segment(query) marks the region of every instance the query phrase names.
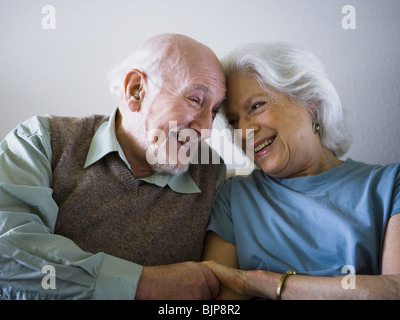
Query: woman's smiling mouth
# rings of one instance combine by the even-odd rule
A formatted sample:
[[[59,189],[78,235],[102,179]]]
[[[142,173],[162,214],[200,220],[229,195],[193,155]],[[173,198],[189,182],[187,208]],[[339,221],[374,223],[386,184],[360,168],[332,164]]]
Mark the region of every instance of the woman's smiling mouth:
[[[254,145],[254,152],[257,157],[260,157],[266,153],[269,149],[268,147],[273,143],[276,137],[275,135],[274,137],[268,138],[258,142]]]

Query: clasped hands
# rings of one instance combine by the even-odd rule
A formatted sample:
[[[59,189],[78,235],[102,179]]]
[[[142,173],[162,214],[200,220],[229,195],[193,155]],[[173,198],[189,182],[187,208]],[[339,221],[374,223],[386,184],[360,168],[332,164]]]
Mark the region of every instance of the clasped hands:
[[[258,295],[250,285],[256,277],[249,277],[249,273],[253,273],[257,271],[243,271],[238,269],[230,268],[212,261],[205,261],[200,263],[192,262],[179,263],[170,265],[149,267],[144,267],[137,288],[135,299],[144,299],[169,300],[173,299],[182,300],[198,300],[219,299],[223,300],[240,299],[249,299]]]

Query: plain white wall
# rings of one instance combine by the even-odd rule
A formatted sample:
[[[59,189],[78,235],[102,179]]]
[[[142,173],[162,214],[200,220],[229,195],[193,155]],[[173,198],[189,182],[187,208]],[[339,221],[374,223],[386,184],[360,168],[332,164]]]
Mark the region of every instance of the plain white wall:
[[[240,44],[257,41],[283,40],[296,43],[312,51],[324,64],[349,114],[353,137],[352,147],[345,156],[371,163],[385,164],[400,161],[400,36],[400,1],[394,0],[203,0],[11,0],[0,0],[0,106],[1,114],[0,140],[20,122],[36,114],[50,114],[80,116],[95,113],[109,114],[118,103],[109,93],[106,75],[111,68],[127,55],[136,42],[156,34],[168,32],[182,33],[193,37],[209,46],[221,57]],[[344,29],[341,22],[348,15],[341,12],[344,5],[352,5],[355,9],[356,29]],[[44,29],[41,22],[49,16],[41,10],[46,4],[55,7],[56,29]]]

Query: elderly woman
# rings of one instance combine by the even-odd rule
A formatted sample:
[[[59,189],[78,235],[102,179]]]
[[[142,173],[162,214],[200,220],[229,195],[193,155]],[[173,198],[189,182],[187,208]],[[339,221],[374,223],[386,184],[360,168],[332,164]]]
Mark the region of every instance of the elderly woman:
[[[228,180],[217,196],[209,226],[204,255],[205,264],[219,277],[222,285],[219,299],[262,297],[270,299],[353,299],[400,298],[400,200],[400,179],[399,164],[382,166],[365,164],[348,159],[343,161],[339,158],[348,150],[349,134],[345,124],[340,100],[332,84],[327,78],[322,65],[313,55],[293,45],[282,43],[250,45],[234,51],[224,61],[228,93],[224,110],[227,120],[233,128],[241,130],[244,142],[246,129],[254,129],[254,159],[259,168],[247,177],[234,177]]]

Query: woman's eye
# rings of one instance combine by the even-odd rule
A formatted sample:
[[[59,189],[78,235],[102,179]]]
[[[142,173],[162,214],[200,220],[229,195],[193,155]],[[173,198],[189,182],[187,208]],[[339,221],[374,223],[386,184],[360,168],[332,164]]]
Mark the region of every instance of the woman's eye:
[[[251,111],[257,110],[257,109],[266,104],[266,102],[262,101],[264,102],[258,102],[252,105],[251,107]]]

